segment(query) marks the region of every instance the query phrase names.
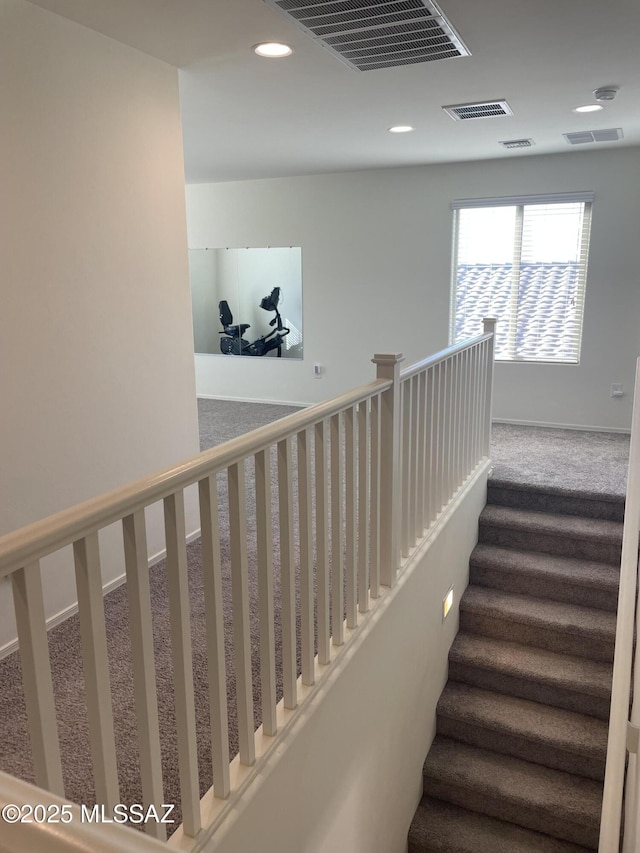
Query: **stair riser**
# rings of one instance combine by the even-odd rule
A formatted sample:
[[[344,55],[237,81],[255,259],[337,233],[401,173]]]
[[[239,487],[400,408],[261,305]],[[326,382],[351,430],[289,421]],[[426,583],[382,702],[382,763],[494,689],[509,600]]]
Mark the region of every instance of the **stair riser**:
[[[535,701],[556,707],[589,715],[607,721],[609,717],[610,698],[576,691],[562,686],[537,682],[525,677],[520,677],[456,661],[449,660],[449,679],[501,693]]]
[[[439,715],[437,719],[437,730],[438,734],[475,746],[491,750],[555,769],[587,777],[602,782],[604,778],[605,755],[587,756],[560,750],[554,745],[541,742],[479,726],[457,719]]]
[[[621,543],[615,543],[604,541],[595,541],[583,538],[581,539],[564,535],[555,535],[535,530],[531,530],[494,526],[480,520],[479,542],[522,550],[534,551],[592,561],[608,563],[612,565],[620,565]]]
[[[531,829],[543,832],[561,839],[585,846],[597,851],[599,831],[597,827],[567,821],[564,817],[557,815],[550,811],[540,811],[529,808],[526,802],[514,802],[492,798],[486,789],[479,791],[450,784],[424,775],[424,793],[429,796],[439,798],[471,810],[486,814]]]
[[[624,500],[616,502],[586,499],[524,490],[502,488],[498,486],[492,486],[489,480],[488,489],[488,503],[491,504],[541,512],[587,517],[622,522],[624,515]]]
[[[489,637],[536,647],[559,653],[578,656],[597,661],[612,662],[614,651],[614,638],[610,641],[561,631],[510,620],[505,620],[491,616],[467,611],[461,608],[460,613],[460,630]]]
[[[581,586],[578,579],[573,583],[522,571],[508,571],[503,569],[470,564],[470,583],[507,592],[563,602],[615,612],[617,608],[617,588],[603,589]]]

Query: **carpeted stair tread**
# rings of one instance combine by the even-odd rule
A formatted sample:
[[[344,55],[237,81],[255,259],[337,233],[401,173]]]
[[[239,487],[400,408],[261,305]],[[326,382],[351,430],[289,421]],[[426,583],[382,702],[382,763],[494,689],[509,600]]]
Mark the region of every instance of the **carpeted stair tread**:
[[[418,807],[409,831],[409,853],[587,853],[587,848],[477,813],[446,802],[425,796]]]
[[[560,684],[574,690],[608,698],[611,690],[612,666],[606,663],[573,656],[559,654],[533,647],[527,647],[515,642],[507,642],[461,632],[455,638],[450,651],[450,661],[466,661],[480,667],[492,668],[514,675],[520,675],[534,681]]]
[[[619,565],[620,561],[623,524],[616,521],[562,514],[541,512],[497,505],[488,504],[481,513],[479,521],[479,537],[481,542],[520,550],[537,551]]]
[[[468,587],[462,597],[460,605],[461,611],[476,613],[515,623],[526,623],[542,629],[557,630],[589,639],[600,639],[615,642],[616,618],[615,614],[592,608],[587,608],[562,602],[531,598],[525,595],[520,595],[473,585]]]
[[[601,719],[608,719],[612,672],[612,664],[554,652],[513,642],[460,632],[453,642],[449,656],[450,678],[485,688],[526,698],[543,700],[555,706],[583,712]]]
[[[480,543],[473,551],[470,559],[471,565],[486,568],[494,568],[515,573],[539,576],[543,580],[557,579],[567,583],[574,583],[598,589],[617,592],[619,584],[619,568],[606,563],[553,555],[532,551],[525,551]]]
[[[437,736],[433,743],[424,765],[424,793],[505,820],[578,844],[597,849],[602,792],[602,786],[599,782],[464,744]]]
[[[480,525],[491,525],[534,532],[540,532],[569,537],[576,537],[593,541],[617,543],[622,541],[622,523],[615,521],[539,512],[489,504],[483,510],[480,516]]]
[[[625,494],[591,490],[538,485],[518,480],[489,477],[488,483],[488,503],[521,508],[535,511],[566,514],[613,520],[620,522],[624,519]]]
[[[488,485],[512,490],[525,491],[532,493],[549,494],[561,497],[576,498],[580,497],[591,500],[600,500],[613,503],[620,503],[624,505],[625,497],[623,487],[619,492],[609,491],[598,491],[594,489],[567,488],[549,484],[542,485],[522,479],[500,477],[492,474],[488,480]]]
[[[533,762],[599,779],[603,779],[608,729],[604,721],[582,714],[456,682],[449,681],[440,698],[437,709],[439,733],[478,746],[483,746]]]

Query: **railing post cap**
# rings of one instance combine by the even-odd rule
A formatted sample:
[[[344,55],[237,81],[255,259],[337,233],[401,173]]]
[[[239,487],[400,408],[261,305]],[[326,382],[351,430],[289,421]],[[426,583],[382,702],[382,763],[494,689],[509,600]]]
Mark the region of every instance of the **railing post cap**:
[[[399,363],[405,360],[402,353],[396,353],[394,354],[375,354],[371,361],[375,364],[386,365],[394,365]]]
[[[497,318],[491,317],[487,317],[483,319],[483,325],[485,333],[494,332],[497,322]]]

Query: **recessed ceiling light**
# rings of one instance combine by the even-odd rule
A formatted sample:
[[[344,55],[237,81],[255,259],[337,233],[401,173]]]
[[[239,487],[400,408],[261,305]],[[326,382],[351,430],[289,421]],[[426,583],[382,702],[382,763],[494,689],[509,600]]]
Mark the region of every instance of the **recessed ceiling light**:
[[[598,111],[603,109],[602,105],[598,104],[587,104],[582,106],[577,107],[572,111],[579,113],[588,113]]]
[[[414,127],[406,125],[400,125],[396,126],[388,127],[389,132],[394,133],[406,133],[414,131],[415,129]]]
[[[281,58],[289,56],[293,53],[293,49],[288,45],[276,42],[266,42],[254,46],[253,51],[260,56],[268,58]]]

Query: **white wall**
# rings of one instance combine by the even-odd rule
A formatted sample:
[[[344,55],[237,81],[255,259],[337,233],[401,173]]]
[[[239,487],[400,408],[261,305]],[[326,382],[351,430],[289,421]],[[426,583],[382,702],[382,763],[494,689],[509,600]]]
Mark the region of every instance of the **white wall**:
[[[206,849],[222,853],[274,851],[281,853],[325,853],[333,850],[354,853],[403,853],[406,849],[408,828],[422,793],[422,766],[435,732],[435,707],[447,677],[447,655],[458,628],[458,604],[468,580],[468,560],[477,538],[477,518],[486,501],[486,474],[479,477],[410,575],[401,575],[396,594],[370,632],[328,688],[322,689],[272,758],[275,766],[268,765],[243,795]],[[453,582],[454,608],[442,623],[442,600]]]
[[[2,306],[0,313],[0,442],[1,534],[185,458],[198,450],[187,257],[181,132],[176,69],[21,0],[0,0],[0,114],[2,118],[0,169],[1,202],[0,255]],[[46,572],[47,613],[57,613],[76,599],[71,570],[58,564]],[[0,582],[0,647],[13,636],[9,583]],[[122,569],[117,556],[106,553],[103,566],[105,583]],[[161,548],[161,528],[150,530],[150,550]]]
[[[452,216],[449,205],[456,198],[593,190],[595,194],[581,364],[577,366],[514,364],[496,365],[495,417],[515,420],[619,428],[630,427],[631,398],[611,399],[610,382],[623,382],[627,390],[632,387],[635,358],[639,350],[640,290],[638,286],[637,224],[640,213],[640,149],[601,150],[470,163],[186,187],[189,245],[301,245],[303,261],[304,361],[284,364],[240,363],[200,357],[196,358],[197,389],[200,394],[313,403],[373,377],[370,356],[375,352],[404,351],[409,363],[446,346],[449,314]],[[323,380],[312,379],[314,361],[327,366]]]

